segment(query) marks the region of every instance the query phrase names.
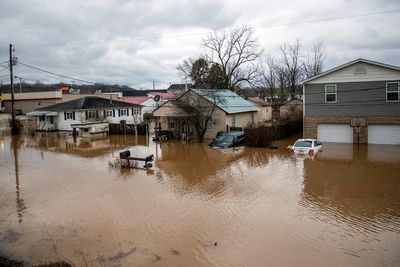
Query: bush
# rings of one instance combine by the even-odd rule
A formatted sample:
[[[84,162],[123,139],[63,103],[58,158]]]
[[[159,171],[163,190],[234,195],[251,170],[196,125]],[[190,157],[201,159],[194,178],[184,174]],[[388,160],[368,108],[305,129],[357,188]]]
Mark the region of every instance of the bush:
[[[245,142],[247,146],[254,147],[267,147],[270,145],[273,138],[273,132],[272,127],[263,125],[251,125],[246,127],[245,127],[244,131],[245,137]]]

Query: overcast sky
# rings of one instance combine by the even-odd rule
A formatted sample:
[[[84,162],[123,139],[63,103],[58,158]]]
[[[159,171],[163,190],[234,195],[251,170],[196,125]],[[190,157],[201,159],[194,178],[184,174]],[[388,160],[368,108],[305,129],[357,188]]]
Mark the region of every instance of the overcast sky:
[[[400,66],[400,1],[396,0],[341,0],[329,1],[311,0],[297,1],[281,0],[277,1],[257,0],[170,0],[166,1],[90,0],[44,0],[40,1],[0,0],[0,63],[8,59],[8,43],[15,44],[16,55],[21,62],[58,73],[91,81],[125,85],[144,89],[151,88],[154,79],[157,88],[166,88],[171,83],[181,82],[175,67],[186,58],[202,54],[201,41],[212,30],[225,30],[238,25],[245,24],[255,27],[255,33],[261,45],[267,53],[276,53],[276,46],[285,42],[291,43],[299,38],[304,54],[318,39],[325,44],[327,51],[325,68],[334,67],[360,57]],[[59,82],[72,82],[70,80],[34,72],[18,64],[14,72],[30,83],[37,80],[48,83]],[[300,22],[374,13],[388,10],[399,10],[396,12],[309,23]],[[6,69],[0,71],[0,82],[8,83]]]

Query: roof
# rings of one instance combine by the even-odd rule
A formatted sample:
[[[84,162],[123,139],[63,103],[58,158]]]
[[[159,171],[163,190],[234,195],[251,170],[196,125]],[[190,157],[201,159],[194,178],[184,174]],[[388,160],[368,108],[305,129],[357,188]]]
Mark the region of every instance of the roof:
[[[250,97],[248,98],[247,99],[247,100],[255,104],[263,107],[267,106],[271,106],[272,105],[271,103],[264,100],[258,97]]]
[[[170,91],[181,91],[186,90],[186,88],[190,89],[192,85],[190,84],[171,84],[168,88],[167,90]]]
[[[159,95],[160,96],[162,100],[168,100],[177,98],[177,94],[173,93],[156,92],[149,92],[148,95],[149,97],[153,97],[157,95]]]
[[[218,99],[218,103],[215,104],[221,109],[227,113],[237,113],[250,112],[254,112],[258,110],[256,106],[250,102],[241,97],[235,93],[227,89],[219,89],[215,90],[207,89],[192,89],[190,90],[203,97],[204,97],[211,102],[215,102],[214,97]]]
[[[392,69],[395,70],[400,71],[400,67],[395,66],[382,63],[374,61],[361,58],[357,58],[359,59],[354,60],[336,67],[326,71],[320,74],[310,78],[303,81],[301,82],[304,84],[308,82],[316,79],[329,74],[336,71],[347,67],[357,63],[361,62],[386,68]]]
[[[89,96],[73,100],[60,103],[37,109],[34,110],[39,111],[52,111],[75,110],[96,109],[119,108],[127,108],[136,107],[140,106],[120,101],[107,99],[99,97],[93,96]]]
[[[149,99],[151,98],[146,96],[142,96],[140,97],[128,97],[119,99],[119,101],[120,101],[133,104],[140,104]]]

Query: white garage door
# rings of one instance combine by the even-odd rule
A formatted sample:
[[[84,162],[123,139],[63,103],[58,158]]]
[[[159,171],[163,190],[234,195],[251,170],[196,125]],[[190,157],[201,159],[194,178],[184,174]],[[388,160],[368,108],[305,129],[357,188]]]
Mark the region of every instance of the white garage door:
[[[349,143],[353,143],[353,128],[348,124],[318,124],[317,129],[317,138],[319,141],[330,142]]]
[[[400,144],[400,125],[368,125],[368,143],[375,144]]]

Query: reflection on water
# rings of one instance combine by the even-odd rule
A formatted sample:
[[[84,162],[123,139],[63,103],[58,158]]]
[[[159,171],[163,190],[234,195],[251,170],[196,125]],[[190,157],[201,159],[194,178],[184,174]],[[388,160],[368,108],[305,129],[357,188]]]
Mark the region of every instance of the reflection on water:
[[[357,146],[342,144],[324,144],[323,151],[313,159],[293,157],[284,147],[293,143],[294,138],[276,142],[280,149],[274,150],[241,147],[227,150],[209,149],[205,144],[175,143],[153,143],[147,137],[117,136],[89,141],[71,137],[50,135],[41,137],[4,137],[1,142],[0,179],[0,254],[10,255],[34,264],[63,259],[78,265],[101,266],[128,266],[160,264],[164,266],[326,266],[398,266],[400,261],[400,171],[399,146]],[[122,169],[110,168],[107,163],[127,148],[136,156],[155,155],[155,167],[151,169]]]

